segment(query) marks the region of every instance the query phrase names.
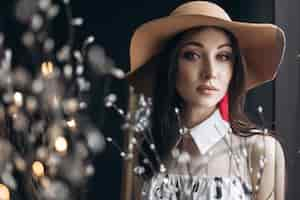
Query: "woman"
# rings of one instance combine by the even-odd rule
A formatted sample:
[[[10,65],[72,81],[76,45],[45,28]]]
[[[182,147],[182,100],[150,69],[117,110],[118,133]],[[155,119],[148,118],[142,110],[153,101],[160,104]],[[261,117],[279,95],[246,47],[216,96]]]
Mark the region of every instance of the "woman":
[[[135,199],[203,199],[207,200],[222,199],[249,199],[262,200],[269,199],[280,200],[284,199],[285,185],[285,157],[280,143],[265,130],[257,127],[249,121],[243,113],[243,104],[245,95],[248,90],[274,78],[282,57],[285,45],[285,37],[281,29],[274,25],[266,24],[255,24],[236,22],[232,21],[224,10],[215,4],[202,1],[193,1],[182,5],[175,9],[169,16],[146,23],[137,29],[132,38],[130,51],[131,69],[128,79],[137,91],[153,98],[152,115],[152,135],[154,144],[150,145],[145,141],[142,148],[147,154],[139,155],[139,160],[137,164],[145,167],[146,171],[141,178],[137,179],[135,185]]]

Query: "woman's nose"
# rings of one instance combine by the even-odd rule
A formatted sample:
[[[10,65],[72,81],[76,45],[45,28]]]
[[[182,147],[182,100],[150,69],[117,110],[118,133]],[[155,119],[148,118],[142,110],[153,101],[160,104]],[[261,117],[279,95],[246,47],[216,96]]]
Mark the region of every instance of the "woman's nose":
[[[206,58],[204,63],[202,64],[204,64],[201,71],[200,70],[200,75],[202,79],[207,80],[216,78],[216,75],[215,64],[213,60],[214,59],[208,58]]]

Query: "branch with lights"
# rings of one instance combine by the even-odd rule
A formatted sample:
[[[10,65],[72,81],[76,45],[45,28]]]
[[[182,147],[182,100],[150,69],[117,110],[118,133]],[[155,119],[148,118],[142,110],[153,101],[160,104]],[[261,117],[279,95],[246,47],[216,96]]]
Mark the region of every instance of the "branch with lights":
[[[101,77],[109,75],[119,79],[124,77],[123,71],[115,67],[113,61],[107,56],[101,46],[94,44],[95,38],[91,36],[87,37],[79,49],[74,49],[75,42],[74,38],[75,32],[75,27],[80,27],[83,22],[83,18],[73,18],[69,0],[58,1],[44,0],[18,0],[15,6],[15,14],[17,21],[27,27],[21,37],[21,44],[30,56],[31,64],[17,62],[11,49],[6,46],[6,33],[0,33],[0,46],[3,53],[0,63],[0,91],[1,95],[0,104],[0,149],[1,153],[0,162],[0,199],[4,200],[24,198],[33,199],[58,200],[84,199],[85,185],[89,177],[93,175],[95,171],[92,161],[95,156],[105,149],[105,140],[99,129],[89,120],[87,113],[91,83],[85,76],[86,66],[88,66]],[[60,12],[65,12],[67,17],[68,39],[59,47],[50,34],[51,24]],[[22,197],[18,196],[20,190],[23,190]]]

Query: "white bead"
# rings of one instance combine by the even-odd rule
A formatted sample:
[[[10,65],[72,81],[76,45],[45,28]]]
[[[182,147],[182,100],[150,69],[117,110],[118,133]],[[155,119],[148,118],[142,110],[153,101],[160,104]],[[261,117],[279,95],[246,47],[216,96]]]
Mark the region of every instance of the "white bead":
[[[258,191],[259,190],[259,186],[257,184],[255,187],[255,191]]]
[[[184,132],[182,128],[180,128],[179,131],[179,132],[182,136]]]
[[[257,174],[257,178],[260,179],[261,179],[261,173],[259,171]]]
[[[264,160],[260,160],[259,163],[260,168],[264,168],[265,164]]]
[[[172,150],[172,157],[175,158],[179,158],[177,157],[181,154],[180,153],[179,149],[176,148]]]
[[[154,144],[150,144],[150,148],[151,150],[155,150],[156,148]]]
[[[189,163],[191,160],[190,156],[187,152],[182,152],[179,156],[178,158],[178,162],[181,163]]]
[[[126,156],[125,152],[121,152],[120,155],[121,157],[125,157]]]
[[[168,184],[169,183],[169,179],[168,178],[164,178],[163,180],[164,184]]]
[[[162,163],[160,166],[160,172],[162,173],[166,172],[166,169],[164,165]]]
[[[137,140],[134,136],[131,140],[132,144],[137,144]]]
[[[244,147],[242,151],[244,156],[247,157],[248,155],[247,149],[245,148]]]
[[[260,106],[258,106],[258,112],[261,113],[263,112],[263,108],[260,104]]]
[[[253,173],[253,168],[251,166],[249,169],[250,173]]]

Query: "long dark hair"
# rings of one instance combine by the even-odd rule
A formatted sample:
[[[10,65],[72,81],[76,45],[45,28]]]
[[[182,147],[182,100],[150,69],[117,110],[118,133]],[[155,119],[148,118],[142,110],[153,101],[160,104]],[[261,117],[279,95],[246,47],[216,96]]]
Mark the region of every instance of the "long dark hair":
[[[178,43],[186,33],[192,30],[201,30],[206,27],[199,27],[187,30],[176,35],[167,42],[162,52],[154,58],[157,65],[156,68],[155,81],[153,81],[152,92],[152,97],[153,101],[152,108],[152,134],[157,153],[162,161],[169,155],[171,150],[179,138],[179,125],[178,118],[175,112],[175,107],[182,109],[183,101],[176,91],[176,80],[178,68],[178,59],[179,49],[177,46]],[[234,54],[234,60],[233,75],[229,85],[229,117],[231,126],[234,134],[244,137],[259,133],[252,133],[251,130],[257,127],[248,119],[243,110],[245,101],[246,92],[245,71],[246,66],[241,55],[237,39],[235,37],[232,33],[225,29],[218,27],[214,27],[223,30],[229,38],[231,42]],[[159,164],[152,151],[145,145],[144,148],[146,151],[156,170],[159,170]],[[146,177],[150,178],[153,174],[153,170],[147,170]]]

